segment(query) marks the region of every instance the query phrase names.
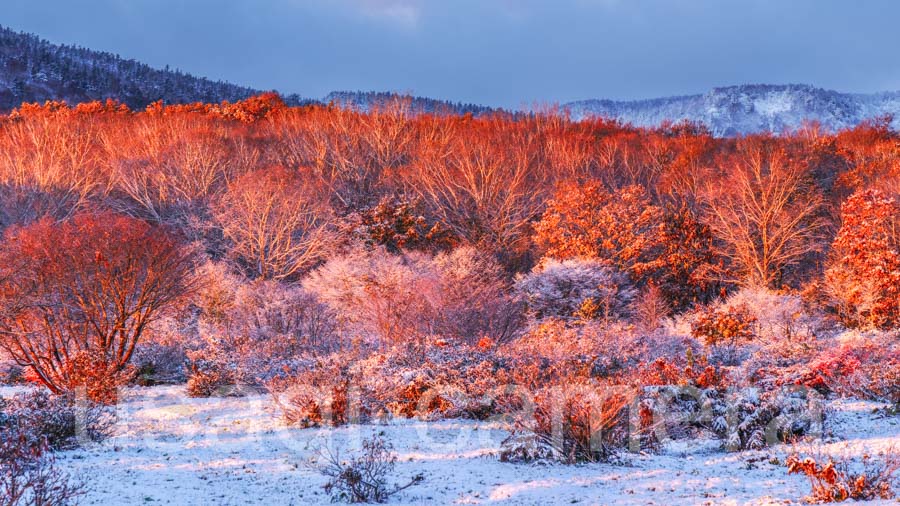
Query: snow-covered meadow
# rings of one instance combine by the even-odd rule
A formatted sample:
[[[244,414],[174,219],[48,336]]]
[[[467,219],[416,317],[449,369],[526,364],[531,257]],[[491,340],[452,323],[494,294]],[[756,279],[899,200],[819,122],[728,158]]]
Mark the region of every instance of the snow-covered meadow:
[[[331,502],[321,487],[327,480],[309,464],[324,447],[350,452],[365,438],[379,433],[393,445],[399,460],[393,477],[400,481],[422,472],[426,480],[390,499],[397,504],[707,504],[798,504],[810,490],[806,477],[787,474],[783,461],[789,448],[782,444],[763,451],[724,452],[718,440],[685,440],[671,442],[656,454],[628,454],[617,464],[514,464],[499,462],[499,447],[508,432],[496,424],[466,420],[422,421],[408,420],[320,429],[289,428],[281,422],[278,407],[268,395],[201,399],[189,398],[180,385],[128,389],[127,400],[119,405],[115,436],[104,442],[60,454],[62,467],[86,480],[89,490],[82,504],[206,504],[229,505],[252,504],[315,504]],[[876,415],[877,403],[848,400],[829,401],[822,451],[856,457],[900,444],[900,417]]]

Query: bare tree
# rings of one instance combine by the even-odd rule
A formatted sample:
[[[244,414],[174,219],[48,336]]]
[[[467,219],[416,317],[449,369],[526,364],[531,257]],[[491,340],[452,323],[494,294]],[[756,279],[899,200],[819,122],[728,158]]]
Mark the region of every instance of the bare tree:
[[[4,225],[28,223],[44,216],[65,218],[84,208],[91,199],[105,194],[108,189],[108,182],[98,167],[96,146],[97,118],[77,116],[66,108],[58,111],[21,115],[0,125],[0,206]]]
[[[785,269],[797,263],[807,255],[820,250],[824,221],[820,216],[822,198],[802,164],[791,163],[783,152],[767,139],[750,138],[739,141],[738,149],[721,180],[707,184],[704,197],[707,206],[709,226],[720,243],[723,255],[731,259],[744,284],[773,287],[781,282]]]
[[[511,251],[522,245],[527,239],[530,223],[542,211],[549,180],[549,172],[541,163],[541,143],[534,133],[517,124],[507,124],[499,120],[478,120],[478,123],[454,128],[446,124],[435,123],[433,130],[423,134],[421,157],[414,162],[406,175],[406,183],[409,191],[421,197],[436,217],[456,235],[473,244],[483,243],[496,251]]]
[[[214,204],[213,213],[226,238],[231,241],[231,252],[236,261],[253,274],[266,279],[283,279],[295,277],[322,258],[329,246],[330,209],[327,203],[327,194],[301,179],[296,173],[283,168],[273,168],[250,173],[232,181],[222,198]]]

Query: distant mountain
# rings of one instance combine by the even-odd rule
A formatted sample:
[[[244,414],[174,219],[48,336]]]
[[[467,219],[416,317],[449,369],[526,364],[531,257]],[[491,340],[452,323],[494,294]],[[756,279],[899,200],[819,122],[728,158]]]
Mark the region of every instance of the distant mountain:
[[[705,94],[630,101],[586,100],[564,104],[574,119],[598,116],[617,119],[636,126],[657,126],[663,122],[688,120],[705,124],[715,135],[722,136],[768,131],[777,133],[798,128],[806,121],[816,121],[829,130],[836,130],[855,126],[864,120],[889,114],[894,116],[894,128],[900,127],[900,91],[872,94],[849,94],[798,84],[784,85],[747,85],[716,88]]]
[[[42,102],[48,100],[65,100],[72,103],[113,98],[137,110],[157,100],[174,103],[237,101],[262,92],[255,89],[193,76],[177,70],[159,69],[109,53],[74,46],[53,44],[31,34],[17,32],[0,26],[0,112],[8,111],[24,102]],[[717,136],[726,136],[765,131],[778,133],[800,127],[807,121],[816,121],[829,130],[852,127],[864,120],[887,115],[894,116],[893,126],[900,129],[900,92],[869,94],[843,93],[800,84],[783,85],[745,85],[716,88],[705,94],[630,101],[586,100],[562,105],[577,120],[593,116],[612,118],[637,126],[656,127],[665,121],[678,122],[684,120],[703,123]],[[313,103],[334,103],[367,109],[402,96],[409,98],[412,112],[440,112],[482,114],[500,110],[487,106],[381,92],[332,92],[322,100],[307,99],[295,94],[281,97],[290,105]]]
[[[131,59],[124,59],[111,53],[95,51],[75,46],[52,44],[32,34],[20,33],[0,26],[0,111],[7,111],[25,102],[42,102],[48,100],[63,100],[74,103],[112,98],[122,102],[133,108],[142,108],[157,100],[174,103],[237,101],[261,92],[225,82],[196,77],[177,70],[157,69]],[[286,102],[294,104],[304,102],[299,96],[284,96]]]
[[[399,98],[405,98],[410,100],[410,109],[415,112],[433,113],[438,112],[450,112],[460,114],[470,113],[476,115],[492,112],[499,110],[491,107],[469,103],[453,102],[435,99],[388,92],[338,91],[331,93],[324,98],[324,102],[345,105],[350,105],[365,110],[375,106],[393,101]]]

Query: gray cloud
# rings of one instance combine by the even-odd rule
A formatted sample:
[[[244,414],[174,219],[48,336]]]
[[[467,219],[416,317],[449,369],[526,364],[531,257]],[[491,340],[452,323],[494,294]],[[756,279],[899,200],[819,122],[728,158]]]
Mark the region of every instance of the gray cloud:
[[[900,88],[900,32],[893,26],[900,17],[900,3],[888,0],[847,3],[832,0],[332,0],[4,0],[0,24],[35,33],[52,40],[111,51],[158,66],[168,64],[199,75],[315,97],[336,89],[397,90],[449,99],[514,107],[535,102],[561,102],[584,98],[637,98],[701,92],[715,86],[756,82],[777,83],[802,82],[845,91],[874,91]]]

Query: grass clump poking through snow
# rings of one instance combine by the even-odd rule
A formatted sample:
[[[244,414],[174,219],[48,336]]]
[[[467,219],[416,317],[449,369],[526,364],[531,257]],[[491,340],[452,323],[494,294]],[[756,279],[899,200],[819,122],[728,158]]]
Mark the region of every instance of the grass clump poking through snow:
[[[324,486],[326,492],[331,495],[332,502],[367,503],[384,503],[391,496],[414,485],[422,482],[424,478],[422,474],[417,474],[404,484],[390,483],[390,477],[394,470],[397,459],[391,445],[382,438],[377,435],[369,439],[363,439],[362,450],[357,454],[344,460],[336,450],[323,449],[320,454],[320,462],[314,467],[321,473],[330,479]]]

